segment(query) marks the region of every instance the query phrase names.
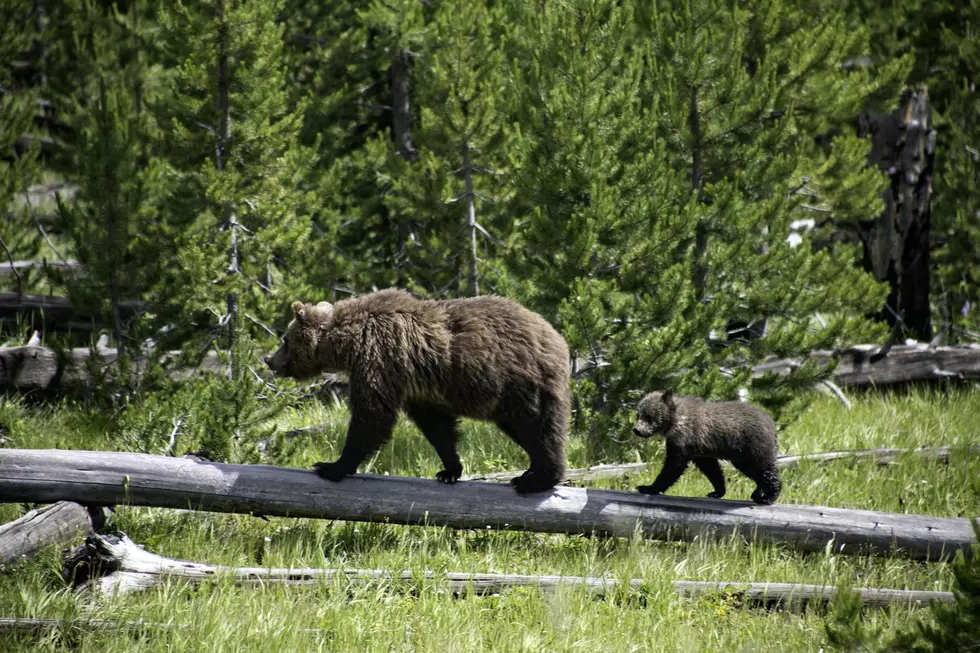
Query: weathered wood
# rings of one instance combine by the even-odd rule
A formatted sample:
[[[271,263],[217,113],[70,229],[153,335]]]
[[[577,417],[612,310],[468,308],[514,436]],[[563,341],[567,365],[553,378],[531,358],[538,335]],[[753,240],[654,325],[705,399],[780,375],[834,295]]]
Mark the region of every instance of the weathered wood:
[[[26,392],[75,389],[87,387],[92,381],[93,375],[112,374],[117,368],[118,353],[116,349],[75,348],[61,352],[50,348],[29,345],[21,347],[0,348],[0,388]],[[171,376],[178,379],[185,378],[197,373],[213,373],[227,371],[227,365],[219,359],[217,352],[212,351],[207,353],[197,367],[176,369],[171,372]],[[131,360],[130,373],[138,377],[145,372],[146,360]],[[177,360],[182,354],[178,351],[169,353],[166,358]]]
[[[532,587],[548,593],[563,588],[583,587],[588,591],[601,594],[621,588],[624,581],[618,578],[545,575],[541,576],[491,573],[394,571],[363,569],[236,567],[192,562],[160,556],[146,551],[124,536],[92,536],[69,557],[74,565],[81,563],[92,569],[108,571],[107,575],[86,579],[84,585],[101,594],[118,595],[150,588],[174,579],[197,583],[229,578],[237,585],[280,584],[294,586],[318,586],[340,577],[354,584],[378,581],[417,582],[421,579],[443,584],[453,593],[482,595],[495,594],[513,587]],[[832,587],[792,583],[759,583],[673,580],[674,591],[683,596],[725,592],[737,595],[749,602],[791,606],[814,601],[825,603],[831,600],[836,590]],[[895,604],[922,605],[935,601],[947,603],[953,600],[952,592],[864,588],[858,588],[862,603],[867,606],[884,607]],[[642,579],[628,579],[630,589],[639,589],[648,584]],[[65,569],[67,577],[74,577],[74,566]]]
[[[60,501],[29,512],[20,518],[0,526],[0,568],[14,564],[20,560],[30,558],[43,548],[50,545],[63,545],[72,541],[80,534],[87,536],[93,534],[93,519],[88,510],[82,505],[69,501]]]
[[[924,84],[918,89],[905,89],[898,107],[889,115],[864,114],[859,118],[858,135],[871,137],[869,161],[888,174],[891,182],[883,194],[884,211],[875,219],[861,221],[856,227],[863,245],[865,267],[877,280],[889,283],[890,293],[879,318],[893,326],[900,323],[903,330],[916,339],[927,341],[932,338],[930,294],[931,196],[936,137],[927,90]]]
[[[0,325],[5,323],[12,325],[25,320],[31,321],[39,328],[43,327],[46,331],[92,331],[97,323],[94,317],[77,312],[67,297],[20,294],[13,292],[0,292]],[[148,307],[144,302],[134,301],[122,301],[119,307],[121,318],[126,319],[147,311]]]
[[[901,455],[910,455],[940,461],[949,460],[952,448],[948,446],[916,448],[915,449],[883,448],[794,455],[780,454],[777,459],[777,466],[781,468],[797,467],[802,462],[816,463],[843,460],[852,460],[871,459],[882,465],[890,464]],[[563,483],[620,477],[646,471],[650,463],[637,462],[635,463],[603,464],[582,468],[567,469]],[[505,482],[522,474],[525,470],[517,470],[467,476],[462,480]],[[980,445],[973,445],[961,449],[968,454],[980,454]],[[299,434],[303,429],[289,432]],[[318,427],[307,427],[312,430]]]
[[[782,543],[804,550],[891,554],[897,552],[916,558],[935,560],[961,550],[970,555],[974,536],[969,520],[788,504],[761,506],[749,502],[668,496],[646,496],[633,492],[562,487],[524,498],[504,484],[461,482],[450,487],[430,479],[362,474],[334,483],[321,479],[311,471],[259,465],[232,465],[131,453],[0,449],[0,501],[56,501],[70,499],[93,505],[134,505],[280,516],[322,518],[472,528],[628,536],[638,531],[651,537],[678,540],[699,538],[726,539],[733,535],[768,543]]]
[[[63,261],[42,259],[44,260],[29,260],[0,262],[0,278],[11,276],[37,268],[56,270],[63,273],[74,273],[79,272],[82,268],[78,262],[73,260]]]
[[[840,351],[840,362],[833,374],[833,379],[838,385],[852,387],[899,384],[916,381],[926,381],[942,379],[980,379],[980,345],[963,345],[930,347],[928,343],[894,345],[886,356],[872,363],[871,358],[882,348],[878,345],[856,345]],[[785,375],[802,364],[800,360],[774,359],[753,367],[754,376],[770,373]],[[815,351],[810,356],[820,365],[826,365],[835,353],[827,351]]]
[[[952,447],[948,446],[930,447],[925,447],[914,449],[890,448],[881,448],[808,454],[791,456],[781,455],[777,461],[777,465],[781,468],[788,468],[795,467],[804,462],[812,463],[845,460],[859,460],[870,459],[881,465],[887,465],[893,462],[900,456],[911,456],[924,458],[937,461],[948,461],[952,452],[961,452],[967,455],[980,454],[980,445],[972,445],[965,447]]]

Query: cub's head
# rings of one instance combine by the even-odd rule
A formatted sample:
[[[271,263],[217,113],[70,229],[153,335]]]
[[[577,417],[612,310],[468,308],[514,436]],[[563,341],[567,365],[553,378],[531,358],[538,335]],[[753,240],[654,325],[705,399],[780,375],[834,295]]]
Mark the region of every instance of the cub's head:
[[[318,345],[330,321],[333,311],[332,305],[326,301],[313,305],[297,301],[292,304],[294,318],[288,328],[282,344],[274,354],[264,359],[269,368],[278,376],[284,376],[302,380],[310,378],[324,371],[324,367],[318,356]]]
[[[646,438],[658,434],[664,434],[675,422],[676,405],[674,399],[674,394],[672,388],[662,392],[653,392],[646,395],[639,403],[637,411],[637,420],[633,430],[635,435]]]

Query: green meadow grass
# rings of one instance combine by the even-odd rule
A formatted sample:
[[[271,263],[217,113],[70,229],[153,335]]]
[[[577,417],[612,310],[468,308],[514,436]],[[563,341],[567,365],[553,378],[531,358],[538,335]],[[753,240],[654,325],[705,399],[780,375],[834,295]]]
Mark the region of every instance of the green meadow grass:
[[[439,581],[353,585],[340,578],[310,588],[234,587],[226,578],[198,587],[176,581],[140,594],[98,599],[65,589],[58,551],[45,551],[39,558],[0,573],[0,617],[38,617],[73,620],[104,619],[171,624],[170,628],[94,630],[85,627],[46,636],[0,635],[0,651],[150,651],[697,651],[738,650],[815,651],[825,645],[826,610],[815,607],[799,612],[767,611],[718,594],[687,600],[674,595],[670,582],[677,579],[798,582],[948,591],[952,580],[949,565],[880,557],[798,552],[784,546],[748,543],[734,539],[719,542],[665,543],[643,538],[607,538],[389,525],[305,519],[273,519],[128,507],[117,510],[112,524],[150,551],[167,556],[217,564],[612,576],[645,579],[643,590],[620,591],[601,599],[577,588],[545,593],[530,589],[508,590],[495,597],[452,597]],[[792,454],[872,447],[965,446],[980,441],[980,389],[959,389],[852,393],[853,411],[828,396],[819,398],[805,415],[780,435],[781,450]],[[905,455],[892,465],[847,461],[805,465],[784,471],[784,502],[948,516],[980,516],[980,456],[958,452],[946,464]],[[68,401],[41,408],[6,399],[0,410],[9,446],[114,450],[121,446],[109,432],[113,416]],[[326,432],[272,443],[283,465],[302,467],[335,456],[343,444],[347,411],[310,402],[277,418],[282,429],[324,423]],[[524,468],[527,461],[522,451],[491,426],[467,421],[461,448],[466,474]],[[441,466],[430,446],[408,422],[399,422],[394,440],[369,464],[372,472],[431,477]],[[662,443],[639,441],[629,457],[651,460],[650,469],[629,478],[597,481],[592,486],[628,489],[653,479],[663,458]],[[864,612],[865,622],[888,632],[906,626],[923,611],[895,607]],[[711,485],[692,468],[669,493],[703,497]],[[729,498],[746,499],[754,486],[728,468]],[[568,453],[572,467],[609,461],[585,460],[585,448],[574,437]],[[0,505],[0,522],[20,516],[27,506]]]

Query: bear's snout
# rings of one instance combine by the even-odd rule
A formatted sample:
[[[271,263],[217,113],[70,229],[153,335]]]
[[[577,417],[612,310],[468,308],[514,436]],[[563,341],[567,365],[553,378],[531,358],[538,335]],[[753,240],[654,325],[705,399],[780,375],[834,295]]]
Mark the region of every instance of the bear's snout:
[[[635,427],[633,429],[633,433],[638,436],[642,436],[642,433],[639,428]]]
[[[271,367],[271,364],[272,356],[264,356],[262,360],[266,365]]]

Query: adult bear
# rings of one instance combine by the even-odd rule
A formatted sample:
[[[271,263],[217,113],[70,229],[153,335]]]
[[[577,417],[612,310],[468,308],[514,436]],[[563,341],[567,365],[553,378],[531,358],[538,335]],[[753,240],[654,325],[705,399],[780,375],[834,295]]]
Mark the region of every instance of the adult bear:
[[[561,481],[565,467],[564,449],[570,406],[569,354],[565,340],[543,317],[506,298],[489,296],[439,301],[419,299],[402,290],[390,289],[338,302],[312,305],[294,301],[292,307],[295,317],[279,350],[265,361],[276,374],[304,380],[323,372],[346,372],[350,383],[351,417],[344,450],[337,461],[315,463],[314,470],[322,477],[335,482],[355,472],[360,464],[390,439],[399,409],[403,409],[432,444],[445,467],[436,478],[450,484],[462,477],[462,466],[457,450],[459,417],[492,421],[530,455],[529,470],[512,482],[521,494],[548,490]]]

